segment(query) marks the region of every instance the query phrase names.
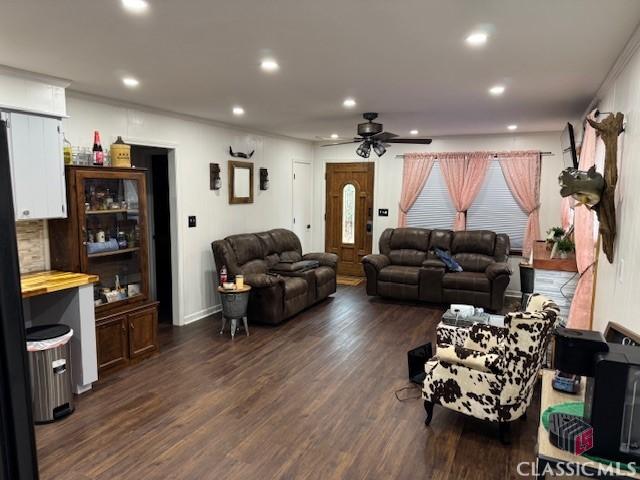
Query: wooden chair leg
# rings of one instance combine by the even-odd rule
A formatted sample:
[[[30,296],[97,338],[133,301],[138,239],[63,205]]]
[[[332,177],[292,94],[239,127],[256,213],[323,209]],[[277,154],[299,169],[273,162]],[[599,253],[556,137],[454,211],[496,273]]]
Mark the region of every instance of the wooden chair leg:
[[[434,403],[427,400],[424,400],[424,407],[427,415],[425,421],[425,425],[429,426],[432,419],[434,407]]]
[[[510,445],[510,423],[508,422],[504,422],[500,421],[499,424],[499,436],[500,442],[504,445]]]

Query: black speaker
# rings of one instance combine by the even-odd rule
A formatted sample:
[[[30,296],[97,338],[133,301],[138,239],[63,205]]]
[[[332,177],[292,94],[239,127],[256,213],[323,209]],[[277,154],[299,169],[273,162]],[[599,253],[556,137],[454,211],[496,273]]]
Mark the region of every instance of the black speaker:
[[[409,380],[414,383],[422,385],[426,376],[425,369],[425,364],[427,360],[431,359],[433,355],[432,350],[432,343],[428,343],[413,349],[408,352],[408,362]]]

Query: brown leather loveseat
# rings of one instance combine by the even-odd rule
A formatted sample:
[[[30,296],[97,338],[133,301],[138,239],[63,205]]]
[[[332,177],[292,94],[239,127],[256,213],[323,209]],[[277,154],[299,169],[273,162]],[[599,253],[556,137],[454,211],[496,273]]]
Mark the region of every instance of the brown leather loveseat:
[[[504,294],[509,282],[511,272],[507,263],[510,245],[509,236],[488,231],[465,231],[433,230],[418,228],[388,228],[382,234],[379,241],[380,254],[368,255],[362,259],[367,279],[367,294],[400,299],[417,300],[438,303],[457,303],[468,304],[496,311],[503,307]],[[444,263],[432,252],[435,247],[449,252],[462,268],[463,272],[448,272]]]
[[[277,324],[299,312],[309,306],[324,299],[336,291],[336,272],[338,259],[337,255],[329,253],[311,253],[303,255],[299,239],[293,232],[285,229],[274,229],[267,232],[233,235],[211,243],[217,270],[226,265],[229,275],[243,274],[245,283],[252,287],[248,308],[249,321],[262,323]]]

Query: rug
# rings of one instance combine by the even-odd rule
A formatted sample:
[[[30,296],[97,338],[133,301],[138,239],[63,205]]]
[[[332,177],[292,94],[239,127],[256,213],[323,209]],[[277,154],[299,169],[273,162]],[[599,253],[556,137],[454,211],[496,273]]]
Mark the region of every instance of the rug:
[[[337,285],[346,286],[357,286],[361,284],[364,280],[364,278],[360,277],[355,277],[342,275],[338,275],[336,280],[337,284]]]

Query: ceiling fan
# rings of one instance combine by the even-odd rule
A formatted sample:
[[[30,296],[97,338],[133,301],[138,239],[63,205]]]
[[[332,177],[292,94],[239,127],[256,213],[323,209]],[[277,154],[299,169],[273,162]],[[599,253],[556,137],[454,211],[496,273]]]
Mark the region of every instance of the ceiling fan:
[[[379,115],[373,112],[368,112],[363,114],[363,118],[368,121],[358,124],[358,134],[359,136],[350,141],[329,143],[330,144],[320,145],[324,147],[329,146],[357,143],[361,143],[357,148],[356,153],[363,158],[369,158],[370,154],[372,148],[379,157],[385,154],[387,146],[392,143],[403,144],[430,144],[433,139],[425,138],[399,138],[396,134],[388,132],[383,132],[383,124],[373,122]]]

